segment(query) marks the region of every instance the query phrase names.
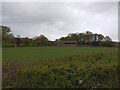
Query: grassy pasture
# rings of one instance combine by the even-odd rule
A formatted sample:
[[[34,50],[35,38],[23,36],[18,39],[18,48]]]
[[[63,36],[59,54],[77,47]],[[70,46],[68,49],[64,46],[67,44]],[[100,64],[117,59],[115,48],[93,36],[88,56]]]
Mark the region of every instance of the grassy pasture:
[[[3,74],[3,87],[23,87],[44,88],[54,88],[63,87],[88,88],[101,87],[106,88],[108,87],[113,88],[117,88],[118,86],[118,50],[117,48],[97,47],[51,47],[44,46],[40,47],[25,47],[7,48],[3,48],[2,52]]]
[[[98,53],[102,53],[106,55],[109,55],[109,57],[112,57],[112,55],[117,55],[117,48],[113,48],[99,47],[100,48],[96,47],[92,47],[94,48],[88,47],[19,47],[17,48],[3,48],[3,63],[8,63],[12,62],[10,63],[20,62],[18,61],[23,62],[32,62],[32,63],[36,62],[40,62],[41,60],[54,59],[63,57],[68,56],[78,55],[82,56],[87,55],[93,55]]]

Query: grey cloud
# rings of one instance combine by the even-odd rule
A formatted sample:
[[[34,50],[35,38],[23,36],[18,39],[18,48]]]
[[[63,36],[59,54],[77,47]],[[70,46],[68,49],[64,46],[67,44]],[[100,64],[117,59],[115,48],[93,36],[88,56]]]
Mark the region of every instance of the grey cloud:
[[[89,30],[95,33],[101,33],[105,35],[110,35],[110,38],[111,36],[113,40],[117,40],[117,30],[118,32],[117,25],[117,3],[113,2],[103,2],[99,3],[93,2],[68,2],[30,2],[19,2],[15,3],[11,2],[5,2],[1,5],[3,5],[3,10],[2,8],[3,14],[3,24],[10,26],[14,34],[17,35],[32,37],[38,35],[43,34],[47,36],[50,40],[53,40],[62,36],[64,36],[72,32],[81,32],[87,30]]]

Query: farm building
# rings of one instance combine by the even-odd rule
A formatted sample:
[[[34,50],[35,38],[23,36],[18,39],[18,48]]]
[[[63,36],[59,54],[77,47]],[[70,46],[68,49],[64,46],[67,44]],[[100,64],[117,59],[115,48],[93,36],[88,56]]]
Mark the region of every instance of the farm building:
[[[55,45],[60,46],[84,46],[82,45],[86,46],[90,46],[95,47],[100,46],[100,44],[99,39],[97,35],[93,35],[93,37],[88,40],[87,40],[83,42],[82,41],[84,40],[79,41],[81,40],[77,41],[74,41],[76,40],[72,41],[71,40],[61,41],[62,40],[54,42]]]
[[[60,46],[78,46],[78,42],[76,41],[57,41],[56,43],[55,41],[55,45]]]

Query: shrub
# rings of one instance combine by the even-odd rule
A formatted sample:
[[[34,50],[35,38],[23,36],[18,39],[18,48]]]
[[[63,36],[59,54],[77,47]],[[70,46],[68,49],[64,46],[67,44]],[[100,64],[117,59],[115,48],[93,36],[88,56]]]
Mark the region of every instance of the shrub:
[[[14,44],[3,44],[2,47],[16,47],[16,45]]]
[[[114,45],[115,44],[111,41],[101,41],[100,43],[102,47],[113,47]]]

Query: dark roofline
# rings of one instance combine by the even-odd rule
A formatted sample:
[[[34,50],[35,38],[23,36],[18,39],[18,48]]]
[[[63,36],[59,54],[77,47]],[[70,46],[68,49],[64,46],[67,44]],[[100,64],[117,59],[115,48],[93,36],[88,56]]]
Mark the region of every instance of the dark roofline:
[[[58,41],[54,43],[58,44],[77,44],[79,42],[75,41]]]

